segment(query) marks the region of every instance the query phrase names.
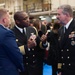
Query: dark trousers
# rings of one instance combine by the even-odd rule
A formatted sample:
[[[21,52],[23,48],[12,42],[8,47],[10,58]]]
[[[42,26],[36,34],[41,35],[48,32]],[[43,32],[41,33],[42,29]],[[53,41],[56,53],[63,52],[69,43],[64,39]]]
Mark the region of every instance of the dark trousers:
[[[75,75],[75,66],[74,68],[66,67],[64,68],[62,68],[62,75]]]
[[[25,71],[20,73],[20,75],[43,75],[43,64],[39,65],[30,65],[26,66]]]
[[[56,65],[52,65],[52,75],[57,75],[57,65],[55,64]]]

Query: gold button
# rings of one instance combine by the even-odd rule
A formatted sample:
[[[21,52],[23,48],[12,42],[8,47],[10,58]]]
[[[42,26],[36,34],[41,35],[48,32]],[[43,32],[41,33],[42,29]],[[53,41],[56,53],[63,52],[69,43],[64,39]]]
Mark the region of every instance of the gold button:
[[[32,62],[35,63],[35,61]]]
[[[26,59],[28,58],[27,56]]]
[[[34,51],[33,47],[32,50]]]
[[[63,48],[61,51],[63,52]]]
[[[70,62],[68,65],[71,66]]]
[[[62,59],[64,58],[62,57],[61,57]]]
[[[30,51],[30,48],[28,48],[28,51]]]
[[[35,57],[35,55],[32,56]]]
[[[66,50],[69,51],[69,49]]]
[[[25,64],[28,65],[28,63]]]
[[[65,65],[65,63],[62,64]]]
[[[69,59],[71,57],[68,56],[67,58]]]

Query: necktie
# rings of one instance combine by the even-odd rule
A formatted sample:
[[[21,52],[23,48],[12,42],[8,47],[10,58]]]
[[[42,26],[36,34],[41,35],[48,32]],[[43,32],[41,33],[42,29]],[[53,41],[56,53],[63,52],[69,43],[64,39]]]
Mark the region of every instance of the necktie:
[[[23,27],[23,34],[25,34],[25,31]]]
[[[65,28],[64,32],[64,34],[67,30],[65,26],[64,30]]]

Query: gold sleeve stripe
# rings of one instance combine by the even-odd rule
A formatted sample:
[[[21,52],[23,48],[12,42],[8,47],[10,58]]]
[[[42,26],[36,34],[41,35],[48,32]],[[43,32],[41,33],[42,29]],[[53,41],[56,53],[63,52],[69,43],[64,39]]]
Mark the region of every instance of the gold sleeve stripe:
[[[38,32],[36,28],[34,27],[32,28],[34,28],[36,32],[36,36],[38,36]]]
[[[62,63],[58,63],[58,69],[61,69]]]
[[[42,42],[40,42],[40,48],[43,49],[44,49],[42,45]]]
[[[24,45],[23,45],[19,47],[20,51],[24,56],[25,54],[25,52]]]

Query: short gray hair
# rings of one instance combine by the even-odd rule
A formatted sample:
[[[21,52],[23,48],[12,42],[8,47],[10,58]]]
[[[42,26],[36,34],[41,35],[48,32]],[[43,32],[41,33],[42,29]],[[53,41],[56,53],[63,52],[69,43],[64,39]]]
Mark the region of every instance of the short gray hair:
[[[70,17],[73,17],[73,11],[70,5],[62,5],[58,7],[58,9],[62,9],[63,10],[62,13],[65,14],[69,13]]]

